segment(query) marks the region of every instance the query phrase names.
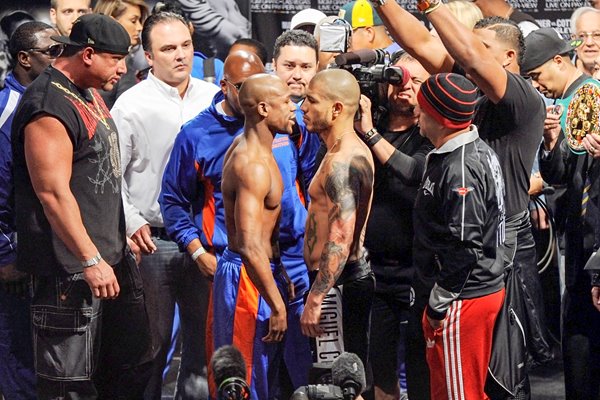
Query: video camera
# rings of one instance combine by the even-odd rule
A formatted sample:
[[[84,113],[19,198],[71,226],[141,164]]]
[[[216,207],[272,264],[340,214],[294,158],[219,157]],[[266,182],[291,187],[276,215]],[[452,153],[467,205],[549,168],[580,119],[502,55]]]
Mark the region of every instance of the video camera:
[[[349,71],[356,79],[359,85],[361,93],[368,97],[371,101],[372,105],[372,118],[375,126],[379,125],[380,120],[387,112],[387,85],[404,86],[410,79],[410,74],[405,68],[389,65],[389,57],[384,49],[363,49],[352,52],[342,53],[335,57],[335,62],[338,67]]]

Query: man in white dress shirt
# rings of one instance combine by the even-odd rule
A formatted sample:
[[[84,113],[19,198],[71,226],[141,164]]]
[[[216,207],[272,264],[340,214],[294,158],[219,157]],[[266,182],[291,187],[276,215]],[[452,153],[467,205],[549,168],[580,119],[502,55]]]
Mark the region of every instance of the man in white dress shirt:
[[[209,105],[218,87],[190,76],[193,56],[193,46],[190,32],[185,22],[180,16],[170,13],[158,13],[147,18],[142,33],[142,42],[146,57],[152,68],[147,79],[125,92],[117,101],[111,111],[118,129],[123,173],[123,196],[127,234],[140,247],[142,254],[140,269],[143,280],[155,354],[152,378],[145,392],[145,399],[160,399],[163,373],[170,344],[175,302],[179,305],[181,323],[182,357],[177,387],[179,398],[190,398],[198,395],[197,383],[204,363],[204,338],[207,286],[199,271],[186,253],[182,253],[175,242],[171,241],[165,231],[158,201],[162,176],[176,136],[181,126]]]

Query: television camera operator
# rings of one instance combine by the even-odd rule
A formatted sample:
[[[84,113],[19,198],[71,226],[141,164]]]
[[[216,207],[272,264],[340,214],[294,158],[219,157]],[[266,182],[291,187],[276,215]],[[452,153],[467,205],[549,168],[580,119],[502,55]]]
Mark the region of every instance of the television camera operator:
[[[366,233],[365,245],[371,257],[371,265],[376,275],[376,288],[372,311],[370,342],[370,351],[373,374],[375,399],[397,399],[406,388],[402,381],[398,384],[397,368],[389,367],[403,364],[405,343],[407,337],[420,341],[412,345],[425,347],[420,321],[418,317],[407,327],[410,306],[415,302],[411,279],[414,268],[412,261],[412,239],[413,235],[412,210],[425,164],[425,157],[433,147],[429,140],[421,136],[418,123],[417,94],[422,84],[430,75],[417,60],[406,53],[398,53],[399,57],[392,61],[392,66],[401,67],[405,77],[400,84],[388,84],[385,98],[380,100],[380,106],[387,110],[374,128],[371,110],[371,100],[363,94],[360,103],[362,115],[355,127],[372,151],[375,159],[375,175],[374,196]],[[421,308],[421,314],[426,302],[425,298]]]

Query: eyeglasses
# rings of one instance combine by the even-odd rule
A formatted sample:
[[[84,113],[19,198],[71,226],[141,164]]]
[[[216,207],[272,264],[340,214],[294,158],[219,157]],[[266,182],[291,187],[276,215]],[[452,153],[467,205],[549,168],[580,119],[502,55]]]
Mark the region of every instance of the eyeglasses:
[[[574,35],[573,36],[574,39],[578,39],[584,41],[589,37],[593,39],[592,40],[596,42],[600,42],[600,31],[587,32],[583,31],[584,32],[579,32]]]
[[[45,55],[51,58],[56,58],[60,56],[64,48],[65,47],[61,44],[53,44],[46,48],[31,48],[26,51],[29,52],[37,52]]]
[[[239,91],[241,89],[243,82],[235,84],[230,81],[226,79],[223,80],[230,84]]]

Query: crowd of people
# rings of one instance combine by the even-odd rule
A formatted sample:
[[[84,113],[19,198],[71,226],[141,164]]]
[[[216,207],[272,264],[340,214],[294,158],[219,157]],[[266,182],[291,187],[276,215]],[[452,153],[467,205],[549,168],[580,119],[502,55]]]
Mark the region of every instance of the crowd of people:
[[[6,399],[161,399],[166,371],[179,341],[181,354],[174,399],[217,399],[220,388],[207,364],[217,349],[233,344],[244,358],[249,396],[253,399],[289,399],[296,389],[322,381],[316,377],[343,352],[354,353],[366,369],[365,399],[531,399],[529,371],[559,354],[564,363],[565,399],[600,400],[600,177],[600,10],[586,6],[573,11],[570,41],[503,1],[416,0],[428,26],[393,0],[352,0],[329,18],[317,10],[304,10],[293,17],[291,29],[278,36],[271,52],[247,35],[248,25],[233,19],[203,19],[197,10],[213,2],[164,1],[149,9],[143,0],[96,0],[51,0],[48,25],[18,10],[0,21],[8,40],[11,68],[0,95],[0,396]],[[549,246],[564,257],[554,257],[560,277],[561,325],[557,352],[545,318],[547,298],[538,273],[535,229],[554,229]],[[333,49],[321,50],[323,43],[363,55],[380,48],[386,65],[400,78],[392,82],[366,82],[352,67],[335,65]],[[211,44],[223,61],[194,49],[193,30],[216,30],[220,20],[229,34]],[[544,210],[531,205],[529,195],[554,193]]]

